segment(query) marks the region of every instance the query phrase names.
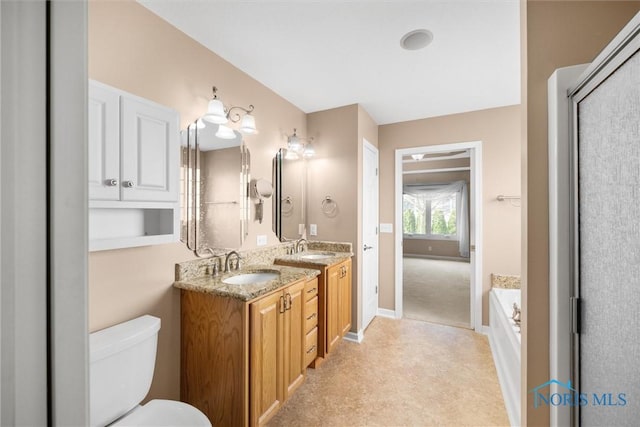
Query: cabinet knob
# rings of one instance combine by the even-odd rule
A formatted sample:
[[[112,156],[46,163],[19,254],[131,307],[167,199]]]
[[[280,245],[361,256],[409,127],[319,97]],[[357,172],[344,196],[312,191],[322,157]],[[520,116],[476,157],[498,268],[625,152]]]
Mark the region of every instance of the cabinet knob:
[[[117,186],[118,184],[118,180],[113,178],[111,179],[109,179],[105,180],[105,184],[108,186]]]
[[[123,182],[123,186],[127,188],[131,188],[134,187],[134,183],[133,182],[128,180]]]

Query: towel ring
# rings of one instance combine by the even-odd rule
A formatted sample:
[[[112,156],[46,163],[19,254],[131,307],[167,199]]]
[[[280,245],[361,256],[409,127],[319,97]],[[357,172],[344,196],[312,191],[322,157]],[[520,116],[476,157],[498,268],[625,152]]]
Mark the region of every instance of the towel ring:
[[[289,196],[288,196],[281,200],[281,212],[282,214],[286,214],[290,213],[293,209],[293,202],[291,197]]]
[[[335,213],[337,209],[337,203],[330,197],[332,196],[327,196],[322,200],[321,204],[322,208],[322,212],[327,215],[331,215]]]

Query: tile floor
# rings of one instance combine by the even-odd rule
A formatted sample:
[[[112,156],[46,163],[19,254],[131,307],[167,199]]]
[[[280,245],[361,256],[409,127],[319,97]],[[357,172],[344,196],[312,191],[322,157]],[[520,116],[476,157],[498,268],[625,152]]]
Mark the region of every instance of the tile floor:
[[[269,426],[458,426],[508,426],[508,420],[487,337],[469,330],[407,319],[397,320],[376,317],[367,330],[362,344],[343,342],[317,370],[309,369],[305,382],[270,422]]]

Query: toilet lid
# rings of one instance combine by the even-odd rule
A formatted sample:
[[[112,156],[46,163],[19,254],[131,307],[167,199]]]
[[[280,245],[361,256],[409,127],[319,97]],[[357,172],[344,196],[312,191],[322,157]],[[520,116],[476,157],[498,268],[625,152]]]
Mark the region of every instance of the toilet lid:
[[[135,409],[128,414],[111,425],[112,426],[147,426],[159,427],[163,426],[182,427],[211,427],[211,424],[205,415],[195,407],[179,401],[165,400],[158,399],[150,401],[146,404]]]

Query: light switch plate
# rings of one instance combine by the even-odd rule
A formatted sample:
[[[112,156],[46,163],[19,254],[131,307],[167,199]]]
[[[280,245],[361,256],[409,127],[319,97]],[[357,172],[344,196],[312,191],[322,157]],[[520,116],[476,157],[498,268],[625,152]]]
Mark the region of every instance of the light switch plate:
[[[380,223],[380,233],[393,233],[393,224],[389,223]]]
[[[257,246],[263,246],[267,244],[267,236],[265,235],[258,235],[257,238]]]
[[[299,224],[298,227],[298,234],[301,235],[304,233],[304,224]]]
[[[317,224],[310,224],[310,235],[313,236],[317,236]]]

